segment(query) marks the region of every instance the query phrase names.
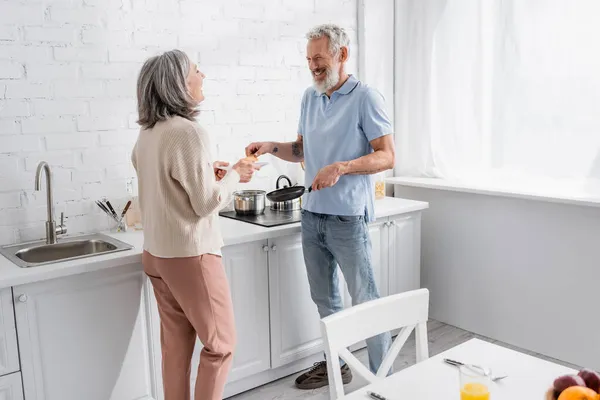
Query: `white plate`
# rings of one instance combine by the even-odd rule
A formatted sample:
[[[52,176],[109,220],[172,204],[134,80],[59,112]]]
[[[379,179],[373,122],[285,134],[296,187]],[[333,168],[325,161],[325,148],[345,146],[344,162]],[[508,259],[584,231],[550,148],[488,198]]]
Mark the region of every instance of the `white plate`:
[[[252,164],[258,167],[262,167],[269,164],[269,162],[256,162]],[[225,171],[229,171],[232,167],[232,165],[228,165],[230,166],[222,167],[217,167],[217,169],[220,169]]]

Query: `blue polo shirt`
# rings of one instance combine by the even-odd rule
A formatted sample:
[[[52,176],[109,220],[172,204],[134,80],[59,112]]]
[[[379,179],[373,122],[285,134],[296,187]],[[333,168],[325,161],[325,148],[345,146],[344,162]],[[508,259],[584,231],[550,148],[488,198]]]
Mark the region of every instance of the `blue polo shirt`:
[[[346,82],[328,98],[326,94],[320,94],[311,87],[306,90],[302,99],[298,132],[303,138],[305,169],[305,185],[309,187],[320,169],[335,162],[352,160],[373,153],[370,141],[392,133],[392,126],[385,111],[383,97],[377,90],[362,83],[355,77],[350,75]],[[371,175],[343,175],[333,187],[305,194],[303,200],[303,209],[315,213],[344,216],[364,216],[368,222],[374,221],[374,183]]]

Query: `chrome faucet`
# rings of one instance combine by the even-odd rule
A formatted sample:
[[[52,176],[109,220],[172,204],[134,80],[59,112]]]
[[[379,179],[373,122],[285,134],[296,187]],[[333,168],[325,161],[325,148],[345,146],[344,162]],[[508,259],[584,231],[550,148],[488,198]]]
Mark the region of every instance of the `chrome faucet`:
[[[46,244],[55,244],[57,241],[57,235],[63,234],[67,233],[67,229],[64,223],[64,214],[62,211],[60,225],[57,226],[55,221],[53,200],[52,183],[52,175],[49,164],[42,160],[37,167],[35,181],[35,191],[41,191],[41,174],[44,169],[46,176],[47,206],[46,237]]]

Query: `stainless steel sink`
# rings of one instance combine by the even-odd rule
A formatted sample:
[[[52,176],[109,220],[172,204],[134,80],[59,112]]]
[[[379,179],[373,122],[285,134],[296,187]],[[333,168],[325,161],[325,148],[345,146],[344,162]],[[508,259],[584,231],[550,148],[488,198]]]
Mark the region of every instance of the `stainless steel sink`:
[[[97,233],[98,234],[92,234],[61,238],[56,244],[48,244],[44,241],[40,241],[8,246],[0,248],[0,253],[20,267],[30,267],[43,265],[101,255],[132,249],[133,246],[115,239],[106,235]]]

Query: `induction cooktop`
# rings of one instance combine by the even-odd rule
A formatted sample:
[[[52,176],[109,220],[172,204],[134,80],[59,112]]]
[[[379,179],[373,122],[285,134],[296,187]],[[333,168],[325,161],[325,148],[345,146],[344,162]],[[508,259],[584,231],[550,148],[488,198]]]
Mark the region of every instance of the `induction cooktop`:
[[[226,211],[218,213],[220,216],[248,223],[265,227],[272,227],[296,223],[301,221],[301,210],[285,211],[276,211],[266,207],[264,213],[260,215],[240,215],[233,211]]]

